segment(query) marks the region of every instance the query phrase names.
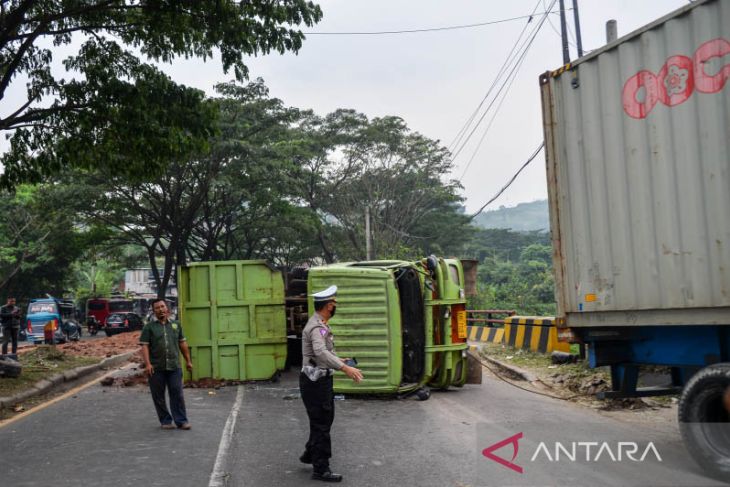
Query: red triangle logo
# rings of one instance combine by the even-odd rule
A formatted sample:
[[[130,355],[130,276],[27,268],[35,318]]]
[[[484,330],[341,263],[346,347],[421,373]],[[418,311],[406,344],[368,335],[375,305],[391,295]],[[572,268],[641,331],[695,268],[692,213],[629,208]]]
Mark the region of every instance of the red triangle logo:
[[[486,448],[481,452],[485,457],[521,474],[523,473],[523,468],[513,463],[519,451],[519,445],[518,441],[523,437],[523,433],[522,432],[505,439]],[[512,443],[513,453],[511,460],[507,460],[494,454],[492,452]]]

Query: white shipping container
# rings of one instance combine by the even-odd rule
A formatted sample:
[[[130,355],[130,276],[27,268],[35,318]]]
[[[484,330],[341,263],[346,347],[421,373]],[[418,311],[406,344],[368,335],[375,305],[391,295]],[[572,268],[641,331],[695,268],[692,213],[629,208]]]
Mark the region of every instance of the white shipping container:
[[[542,75],[541,82],[551,224],[555,266],[558,313],[569,326],[700,324],[730,324],[730,86],[730,0],[698,0],[580,59],[568,67]]]

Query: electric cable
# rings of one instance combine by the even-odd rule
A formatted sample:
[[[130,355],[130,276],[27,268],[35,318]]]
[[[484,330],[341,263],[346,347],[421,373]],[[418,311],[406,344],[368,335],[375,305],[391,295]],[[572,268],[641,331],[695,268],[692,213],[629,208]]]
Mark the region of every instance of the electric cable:
[[[477,212],[470,216],[470,220],[472,220],[477,216],[490,204],[503,194],[503,193],[517,178],[520,173],[534,160],[544,147],[544,140],[528,159],[511,178],[497,193],[480,208]]]
[[[568,44],[577,49],[575,42],[574,44],[575,37],[570,30],[570,26],[566,21],[566,25],[568,32],[569,39]],[[562,35],[557,28],[549,18],[548,21],[552,29],[558,36],[558,37],[562,39]],[[542,0],[542,5],[545,6],[545,0]],[[566,9],[566,12],[573,9]]]
[[[495,97],[486,109],[469,134],[463,141],[452,157],[452,160],[456,159],[464,148],[488,113],[489,110],[493,105],[499,95],[506,85],[506,82],[503,82]],[[544,15],[532,32],[530,39],[525,41],[523,44],[524,47],[521,52],[520,57],[526,56],[526,54],[546,20],[547,16]],[[519,60],[512,68],[508,76],[511,76],[515,71],[519,64]],[[557,0],[553,0],[551,7],[557,2]]]
[[[450,151],[460,144],[461,139],[466,132],[486,100],[487,100],[492,91],[501,77],[510,61],[522,38],[529,25],[532,21],[536,11],[542,0],[539,0],[533,9],[533,13],[529,17],[527,22],[526,22],[508,54],[489,88],[477,107],[459,131],[448,147]]]
[[[524,55],[518,62],[517,69],[509,81],[505,91],[501,99],[494,110],[491,118],[488,123],[469,160],[465,166],[459,179],[459,182],[461,182],[478,153],[481,146],[484,141],[504,102],[505,101],[513,83],[522,64],[526,58]]]
[[[576,394],[571,396],[565,397],[558,396],[540,392],[533,390],[520,386],[509,380],[505,378],[491,367],[481,360],[481,358],[475,355],[469,351],[468,354],[476,360],[484,367],[486,368],[499,379],[512,386],[527,392],[555,399],[568,401],[576,398],[585,397],[589,397],[592,395],[586,394]]]
[[[531,17],[536,14],[534,14],[482,22],[478,23],[430,28],[406,29],[387,31],[367,31],[319,32],[315,31],[302,33],[306,35],[382,35],[405,34],[443,31],[464,29],[480,27],[519,20]],[[550,12],[542,12],[538,15],[549,13],[557,13],[554,11]]]

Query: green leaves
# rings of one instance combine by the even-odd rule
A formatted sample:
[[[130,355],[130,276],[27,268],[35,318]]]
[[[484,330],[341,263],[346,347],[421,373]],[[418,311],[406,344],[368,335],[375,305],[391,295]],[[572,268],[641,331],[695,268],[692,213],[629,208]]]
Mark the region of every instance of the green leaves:
[[[321,119],[310,114],[302,125],[310,141],[309,150],[302,154],[302,198],[319,217],[321,224],[319,237],[326,260],[365,260],[365,209],[370,208],[372,232],[376,258],[415,258],[431,252],[459,254],[470,232],[468,219],[463,216],[460,206],[459,183],[445,179],[452,166],[448,151],[438,143],[410,130],[402,119],[395,117],[369,119],[362,114],[349,110],[339,110]]]
[[[555,315],[554,282],[552,267],[552,249],[550,245],[549,234],[542,232],[517,232],[505,229],[483,229],[476,232],[470,245],[469,252],[479,258],[478,281],[479,297],[471,298],[470,305],[475,309],[515,309],[520,315]]]
[[[170,62],[177,57],[200,57],[207,60],[216,49],[220,54],[225,71],[233,70],[238,80],[246,78],[245,56],[300,49],[304,36],[295,26],[311,26],[321,18],[322,12],[314,3],[297,0],[260,0],[242,1],[220,0],[108,0],[96,2],[69,0],[28,1],[15,0],[3,3],[3,18],[0,24],[0,97],[1,105],[0,131],[11,138],[10,149],[1,158],[0,186],[11,188],[23,182],[38,182],[67,168],[100,169],[140,180],[161,174],[166,164],[205,149],[216,128],[215,112],[204,99],[201,92],[178,85],[142,59]],[[82,40],[78,53],[63,61],[71,79],[56,77],[50,68],[53,50],[37,46],[45,38],[51,38],[55,47]],[[8,100],[4,95],[13,81],[28,77],[26,100]],[[129,50],[131,45],[142,57]]]
[[[4,215],[0,222],[0,290],[9,290],[20,298],[39,297],[48,292],[58,294],[63,291],[67,276],[65,273],[71,263],[80,255],[83,248],[83,231],[76,227],[73,221],[75,214],[64,209],[65,202],[58,187],[54,185],[36,186],[22,185],[14,192],[0,191],[0,211]]]

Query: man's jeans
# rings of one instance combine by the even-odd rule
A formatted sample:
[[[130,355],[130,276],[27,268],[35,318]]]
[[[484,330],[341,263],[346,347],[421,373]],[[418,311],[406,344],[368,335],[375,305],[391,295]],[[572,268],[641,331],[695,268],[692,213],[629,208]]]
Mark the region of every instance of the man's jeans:
[[[173,371],[157,370],[149,377],[149,385],[156,411],[161,425],[170,424],[174,421],[178,427],[188,422],[183,394],[182,373],[182,369],[179,368]],[[168,411],[166,402],[165,393],[167,387],[170,400],[170,411]]]

